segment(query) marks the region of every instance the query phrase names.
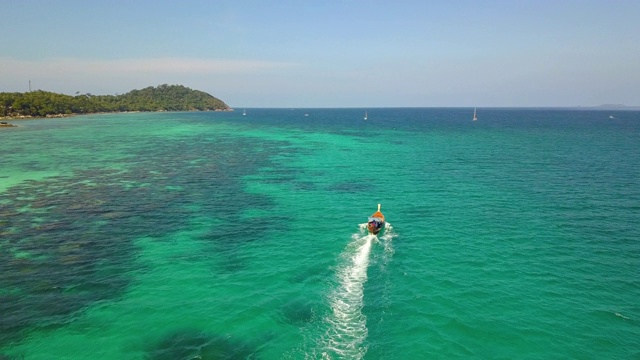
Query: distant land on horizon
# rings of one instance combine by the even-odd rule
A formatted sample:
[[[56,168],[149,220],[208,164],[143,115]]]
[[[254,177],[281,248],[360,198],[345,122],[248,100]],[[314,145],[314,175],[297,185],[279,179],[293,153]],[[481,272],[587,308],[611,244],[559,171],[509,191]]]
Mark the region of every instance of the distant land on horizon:
[[[42,118],[49,117],[62,117],[85,114],[123,112],[193,111],[234,111],[225,102],[205,92],[191,89],[181,85],[172,85],[164,84],[155,87],[151,86],[119,95],[92,95],[91,93],[81,94],[77,91],[75,96],[40,90],[25,92],[0,92],[0,119]],[[613,111],[640,110],[640,106],[629,106],[624,104],[606,103],[599,105],[547,106],[477,106],[478,109],[519,109],[573,109]],[[352,107],[334,107],[337,108],[394,108],[394,106],[354,106]],[[473,108],[473,106],[445,106],[444,108]],[[439,108],[439,106],[407,106],[418,108]],[[310,109],[315,107],[295,107],[301,109]],[[252,107],[256,108],[270,108],[268,107]],[[320,108],[334,108],[332,107],[316,107]],[[243,106],[248,108],[252,106]]]
[[[134,90],[121,95],[107,95],[77,94],[73,96],[39,90],[23,93],[13,92],[15,93],[4,92],[0,93],[0,118],[56,117],[61,117],[82,114],[140,111],[144,112],[165,111],[230,111],[234,110],[221,100],[207,93],[191,89],[181,85],[170,85],[165,84],[155,87],[151,86],[140,90]]]

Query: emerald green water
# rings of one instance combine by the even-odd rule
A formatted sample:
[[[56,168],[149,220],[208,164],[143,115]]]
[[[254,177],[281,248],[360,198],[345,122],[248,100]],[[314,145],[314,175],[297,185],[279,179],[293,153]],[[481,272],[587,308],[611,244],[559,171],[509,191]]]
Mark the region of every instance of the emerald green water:
[[[479,120],[472,123],[469,109],[369,109],[366,122],[360,109],[249,109],[246,117],[239,113],[164,113],[100,115],[26,122],[0,132],[0,356],[10,359],[400,359],[417,358],[630,359],[639,357],[640,300],[640,112],[620,111],[611,120],[606,112],[533,109],[478,109]],[[377,237],[366,235],[362,225],[380,202],[388,221],[386,232]]]

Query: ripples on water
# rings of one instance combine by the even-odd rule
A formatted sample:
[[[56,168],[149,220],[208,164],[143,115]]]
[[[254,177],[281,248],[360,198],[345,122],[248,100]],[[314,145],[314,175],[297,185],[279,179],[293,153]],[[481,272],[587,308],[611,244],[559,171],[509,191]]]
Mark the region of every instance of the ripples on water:
[[[638,112],[621,112],[612,123],[593,111],[479,109],[480,120],[472,124],[465,109],[371,109],[365,125],[354,109],[308,111],[308,119],[302,122],[295,111],[268,109],[233,118],[234,114],[146,114],[33,122],[6,135],[1,144],[8,170],[0,195],[0,356],[32,359],[65,358],[146,359],[277,358],[636,358],[640,332],[640,243],[640,157]],[[353,230],[379,201],[396,228],[377,239]],[[372,154],[384,150],[385,161],[373,164]],[[10,152],[21,148],[22,157]]]

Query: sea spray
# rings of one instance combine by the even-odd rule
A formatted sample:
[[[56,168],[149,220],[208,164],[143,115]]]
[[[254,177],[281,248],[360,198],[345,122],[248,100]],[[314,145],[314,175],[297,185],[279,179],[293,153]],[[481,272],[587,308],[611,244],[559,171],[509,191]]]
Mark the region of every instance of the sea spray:
[[[330,296],[329,300],[332,312],[326,320],[328,329],[323,340],[323,358],[331,358],[335,357],[357,359],[362,358],[366,352],[366,347],[362,345],[366,339],[368,332],[366,325],[366,317],[361,313],[364,305],[364,284],[367,279],[367,271],[372,243],[377,240],[377,236],[371,235],[353,234],[353,241],[345,252],[351,256],[344,266],[339,269],[337,274],[338,286]],[[357,247],[354,254],[352,247]]]
[[[394,231],[391,223],[387,222],[386,221],[384,233],[379,236],[384,249],[383,262],[382,266],[385,268],[391,260],[395,251],[392,245],[392,239],[398,235]]]

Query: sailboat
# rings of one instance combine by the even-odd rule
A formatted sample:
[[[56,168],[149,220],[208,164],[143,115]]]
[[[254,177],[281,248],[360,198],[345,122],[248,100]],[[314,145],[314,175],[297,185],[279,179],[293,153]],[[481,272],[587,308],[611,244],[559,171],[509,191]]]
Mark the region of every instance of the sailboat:
[[[471,120],[476,121],[477,121],[477,114],[476,109],[474,106],[474,110],[473,119]]]
[[[246,109],[244,109],[243,112],[243,116],[246,116]]]
[[[365,111],[364,118],[364,120],[367,120],[368,118],[367,111]]]

